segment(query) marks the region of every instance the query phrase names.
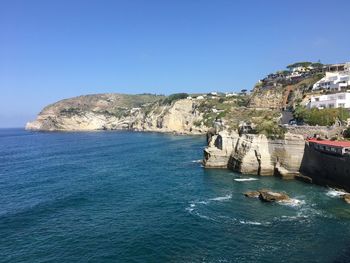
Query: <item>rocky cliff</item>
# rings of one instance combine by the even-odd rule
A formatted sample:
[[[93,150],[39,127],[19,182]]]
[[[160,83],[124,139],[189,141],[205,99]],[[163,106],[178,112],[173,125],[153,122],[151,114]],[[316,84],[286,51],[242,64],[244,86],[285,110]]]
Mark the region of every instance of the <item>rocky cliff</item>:
[[[51,131],[58,130],[113,130],[126,129],[142,131],[151,131],[199,134],[204,133],[209,129],[201,123],[203,113],[198,110],[198,101],[190,99],[181,99],[170,102],[164,102],[164,96],[146,95],[101,94],[95,95],[86,95],[60,101],[45,107],[39,114],[36,120],[26,124],[26,129]]]
[[[226,131],[222,131],[211,137],[208,146],[204,151],[204,166],[210,168],[220,168],[227,167],[244,174],[267,175],[278,175],[284,178],[292,178],[296,175],[298,175],[304,151],[305,143],[302,135],[286,134],[284,139],[276,140],[268,139],[265,135],[247,134],[227,133]]]

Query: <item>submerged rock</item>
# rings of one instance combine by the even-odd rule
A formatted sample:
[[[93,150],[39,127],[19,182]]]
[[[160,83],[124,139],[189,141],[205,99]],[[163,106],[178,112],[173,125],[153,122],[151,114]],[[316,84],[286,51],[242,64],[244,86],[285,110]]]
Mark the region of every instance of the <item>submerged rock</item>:
[[[260,194],[260,192],[258,191],[248,191],[244,193],[245,196],[251,198],[258,198]]]
[[[245,196],[251,198],[258,198],[262,201],[265,202],[288,202],[291,200],[289,196],[287,194],[280,192],[274,192],[268,189],[261,189],[257,191],[248,191],[244,193]],[[349,195],[349,203],[350,201],[350,193]]]
[[[279,201],[281,202],[285,201],[289,201],[290,199],[290,198],[287,194],[279,192],[275,192],[268,190],[259,190],[259,198],[261,201],[268,202],[274,202]]]
[[[342,197],[345,202],[349,204],[350,204],[350,194],[344,194]]]

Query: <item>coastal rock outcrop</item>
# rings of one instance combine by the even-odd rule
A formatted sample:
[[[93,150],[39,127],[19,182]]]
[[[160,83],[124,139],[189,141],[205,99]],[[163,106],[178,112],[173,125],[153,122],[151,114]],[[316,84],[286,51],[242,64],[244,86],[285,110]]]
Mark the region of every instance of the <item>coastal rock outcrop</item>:
[[[244,193],[245,196],[251,198],[258,198],[260,194],[260,192],[258,191],[248,191]]]
[[[350,204],[350,194],[344,194],[342,197],[345,202],[349,204]]]
[[[266,189],[261,189],[257,191],[248,191],[244,193],[245,196],[251,198],[259,198],[261,201],[266,202],[290,202],[290,197],[286,194],[282,192],[276,192]]]
[[[291,199],[290,198],[287,194],[280,192],[275,192],[268,190],[259,190],[259,199],[264,202],[287,202]]]
[[[230,133],[223,131],[213,136],[207,147],[204,151],[204,163],[205,167],[227,167],[244,174],[265,175],[277,175],[287,179],[293,178],[298,175],[304,151],[305,143],[302,135],[286,134],[284,139],[277,140],[275,139],[268,139],[265,135],[247,134],[238,135],[237,133]]]
[[[204,164],[206,168],[227,168],[230,157],[239,138],[239,134],[235,132],[221,131],[209,138],[208,146],[205,148],[204,153],[205,157],[204,158]]]

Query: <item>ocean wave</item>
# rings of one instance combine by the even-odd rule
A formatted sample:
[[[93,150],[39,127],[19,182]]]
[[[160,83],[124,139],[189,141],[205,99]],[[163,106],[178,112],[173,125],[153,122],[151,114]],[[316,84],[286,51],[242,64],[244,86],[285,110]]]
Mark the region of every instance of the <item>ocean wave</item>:
[[[210,217],[197,212],[196,214],[195,212],[195,215],[203,219],[209,220],[212,221],[216,221],[216,220]]]
[[[306,215],[302,215],[301,213],[296,214],[298,215],[288,216],[284,215],[279,218],[276,218],[277,221],[296,221],[296,220],[300,221],[300,220],[309,218],[310,217]]]
[[[291,199],[283,201],[279,201],[278,203],[284,205],[293,207],[297,207],[305,204],[305,201],[303,200],[296,199],[291,198]]]
[[[259,180],[255,178],[236,178],[238,179],[233,179],[238,182],[252,181]]]
[[[256,225],[262,225],[262,223],[253,221],[249,221],[241,220],[239,221],[241,224]]]
[[[228,200],[232,198],[232,194],[227,194],[229,195],[218,197],[217,197],[209,199],[209,200],[214,201],[224,201]]]
[[[201,159],[197,160],[193,160],[190,162],[195,163],[202,163],[204,161]]]
[[[195,208],[188,207],[186,208],[185,209],[185,210],[191,213],[194,209]]]
[[[347,192],[339,190],[333,189],[334,188],[329,188],[329,189],[326,193],[327,196],[332,197],[339,197],[345,194],[347,194]]]

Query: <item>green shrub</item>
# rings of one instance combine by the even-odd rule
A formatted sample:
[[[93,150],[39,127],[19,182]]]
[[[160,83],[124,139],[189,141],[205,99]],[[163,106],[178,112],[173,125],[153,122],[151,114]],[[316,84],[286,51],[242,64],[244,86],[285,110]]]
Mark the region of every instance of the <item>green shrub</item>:
[[[200,127],[202,123],[202,120],[196,120],[198,121],[194,121],[193,124],[195,127]]]
[[[258,124],[255,129],[258,134],[264,134],[267,138],[274,139],[283,139],[286,131],[286,128],[282,126],[280,126],[275,122],[271,120],[265,120]]]
[[[174,93],[176,94],[172,94],[168,96],[168,97],[163,100],[163,104],[168,104],[168,105],[177,100],[184,99],[188,97],[189,95],[186,93]]]
[[[76,115],[80,113],[82,111],[78,108],[74,107],[71,107],[63,109],[59,112],[63,115],[67,115],[71,116],[72,115]]]
[[[294,116],[298,121],[302,121],[308,124],[313,126],[317,125],[324,126],[329,126],[333,125],[336,121],[337,120],[344,121],[348,119],[349,117],[349,113],[346,109],[342,108],[319,109],[315,108],[309,109],[303,106],[297,106],[294,112]]]

